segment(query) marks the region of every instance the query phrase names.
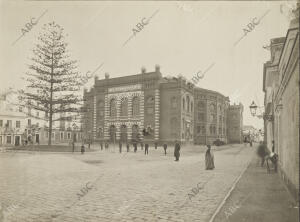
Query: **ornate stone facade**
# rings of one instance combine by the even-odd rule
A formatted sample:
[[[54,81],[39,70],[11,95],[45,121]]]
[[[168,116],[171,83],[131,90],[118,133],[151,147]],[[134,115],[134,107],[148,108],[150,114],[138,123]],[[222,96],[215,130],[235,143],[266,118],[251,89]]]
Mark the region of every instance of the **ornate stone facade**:
[[[95,85],[90,91],[84,90],[85,106],[87,111],[83,119],[83,129],[86,133],[86,138],[93,138],[94,141],[104,140],[105,141],[116,142],[120,141],[125,142],[140,141],[161,142],[172,142],[178,140],[184,143],[210,144],[218,139],[227,143],[227,111],[229,107],[229,98],[224,96],[220,93],[205,89],[195,88],[193,84],[187,81],[182,77],[163,78],[157,65],[155,72],[147,72],[143,69],[141,74],[134,75],[110,79],[107,73],[105,79],[99,80],[95,77]]]

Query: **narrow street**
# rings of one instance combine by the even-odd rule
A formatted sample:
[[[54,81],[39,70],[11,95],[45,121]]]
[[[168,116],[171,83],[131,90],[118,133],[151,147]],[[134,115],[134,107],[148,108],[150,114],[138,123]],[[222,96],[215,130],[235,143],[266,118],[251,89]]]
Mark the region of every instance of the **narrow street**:
[[[167,157],[163,155],[162,148],[157,149],[151,148],[147,157],[139,148],[138,153],[113,153],[109,151],[100,151],[93,153],[87,153],[83,155],[67,153],[62,154],[52,153],[12,153],[8,152],[0,154],[0,197],[3,203],[2,211],[7,221],[203,221],[208,221],[233,185],[235,181],[248,165],[253,156],[255,148],[240,144],[226,146],[219,151],[214,151],[215,157],[215,170],[211,171],[204,170],[204,153],[194,152],[187,147],[182,147],[181,158],[179,162],[175,162],[173,156],[173,149],[169,148]],[[81,189],[86,190],[82,194]]]

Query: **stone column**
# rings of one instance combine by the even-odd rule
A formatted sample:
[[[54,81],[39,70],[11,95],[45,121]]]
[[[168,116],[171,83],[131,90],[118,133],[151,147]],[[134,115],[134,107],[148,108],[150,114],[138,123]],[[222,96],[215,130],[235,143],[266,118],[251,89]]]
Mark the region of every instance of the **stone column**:
[[[140,123],[139,127],[140,139],[143,140],[144,138],[143,134],[144,124],[144,111],[145,113],[144,106],[144,94],[145,93],[141,92],[140,99]]]
[[[127,126],[127,136],[128,142],[130,142],[132,138],[132,126],[133,125],[129,124],[125,126]]]
[[[107,120],[109,116],[109,104],[108,97],[109,96],[105,95],[104,108],[105,108],[104,113],[104,139],[107,140],[109,139],[109,129],[108,120]]]
[[[128,96],[128,113],[127,111],[128,115],[128,118],[131,118],[132,116],[132,96]]]
[[[160,122],[159,123],[160,117],[160,94],[159,89],[155,89],[155,104],[154,115],[155,113],[154,117],[155,119],[154,134],[154,138],[155,140],[159,140],[159,136]]]
[[[115,140],[116,144],[119,140],[120,138],[120,128],[122,126],[118,123],[115,124],[116,130],[116,142]]]

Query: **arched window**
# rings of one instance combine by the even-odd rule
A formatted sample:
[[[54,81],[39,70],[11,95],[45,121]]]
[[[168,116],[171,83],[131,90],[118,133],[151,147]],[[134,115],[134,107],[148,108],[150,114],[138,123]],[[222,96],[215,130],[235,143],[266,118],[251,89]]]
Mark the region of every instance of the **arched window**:
[[[132,100],[132,116],[138,116],[140,112],[139,107],[139,99],[138,97],[134,97]]]
[[[120,116],[127,116],[128,114],[128,102],[127,98],[123,98],[121,99],[120,110]]]
[[[146,101],[145,106],[146,115],[154,115],[154,106],[155,100],[153,96],[148,96],[145,101]]]
[[[190,99],[188,95],[187,97],[187,101],[186,99],[187,105],[186,104],[187,109],[187,112],[191,111],[190,110]]]
[[[182,107],[184,111],[185,109],[185,99],[183,97],[182,102]]]
[[[216,107],[215,104],[211,104],[210,107],[210,112],[215,112]]]
[[[173,108],[177,108],[177,98],[176,97],[172,97],[171,102],[171,107]]]
[[[117,114],[116,100],[115,99],[111,99],[110,104],[110,115],[111,117],[115,117]]]

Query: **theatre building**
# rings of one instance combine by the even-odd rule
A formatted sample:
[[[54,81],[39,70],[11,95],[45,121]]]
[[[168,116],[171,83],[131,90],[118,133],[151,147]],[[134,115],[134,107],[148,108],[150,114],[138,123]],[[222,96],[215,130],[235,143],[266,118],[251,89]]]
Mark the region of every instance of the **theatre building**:
[[[114,78],[110,78],[109,74],[105,74],[105,79],[99,79],[95,76],[95,82],[93,87],[89,91],[84,89],[84,106],[85,110],[82,123],[85,139],[97,142],[102,141],[108,141],[112,143],[123,142],[141,141],[153,143],[173,142],[177,140],[183,143],[191,143],[204,144],[211,143],[217,139],[221,140],[227,143],[227,110],[229,106],[229,99],[219,93],[213,91],[197,88],[191,83],[187,81],[182,77],[173,77],[167,78],[162,76],[159,66],[156,66],[154,72],[147,72],[143,68],[140,74]]]

